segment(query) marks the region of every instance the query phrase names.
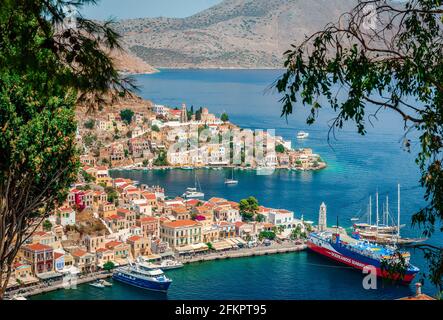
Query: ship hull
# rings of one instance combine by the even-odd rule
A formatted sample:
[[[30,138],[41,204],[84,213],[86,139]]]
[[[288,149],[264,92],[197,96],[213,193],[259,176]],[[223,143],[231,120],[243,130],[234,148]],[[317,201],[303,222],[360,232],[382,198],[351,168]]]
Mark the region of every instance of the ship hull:
[[[124,273],[120,272],[117,272],[113,274],[113,279],[117,281],[143,289],[153,291],[163,292],[167,292],[168,289],[171,283],[172,282],[164,282],[150,281],[142,279],[137,278],[133,276],[130,276]]]
[[[364,257],[356,257],[356,255],[347,254],[345,255],[341,253],[334,248],[328,243],[324,242],[321,246],[312,242],[308,240],[307,245],[310,250],[330,259],[340,263],[351,267],[357,270],[363,270],[365,266],[371,266],[375,267],[378,277],[388,279],[399,279],[401,274],[395,273],[389,273],[381,268],[381,264],[380,261],[375,260]],[[405,284],[409,284],[414,278],[417,272],[408,270],[406,272],[401,280],[401,282]]]

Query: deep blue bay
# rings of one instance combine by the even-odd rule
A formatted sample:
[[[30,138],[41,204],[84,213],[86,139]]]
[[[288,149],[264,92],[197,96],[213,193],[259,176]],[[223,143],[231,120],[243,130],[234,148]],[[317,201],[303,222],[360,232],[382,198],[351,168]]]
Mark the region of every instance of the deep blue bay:
[[[179,107],[183,103],[196,108],[204,106],[216,114],[227,112],[232,122],[244,128],[275,129],[277,134],[291,140],[294,147],[311,147],[328,163],[328,168],[317,172],[300,172],[280,170],[269,176],[258,176],[254,171],[236,170],[237,186],[226,186],[223,182],[229,171],[201,169],[197,171],[201,185],[207,197],[218,196],[237,201],[253,194],[262,205],[294,210],[297,217],[303,215],[305,219],[317,221],[319,206],[323,200],[328,205],[328,223],[334,225],[338,215],[341,226],[351,226],[350,218],[365,210],[369,195],[378,189],[380,194],[380,208],[385,195],[389,194],[391,211],[396,217],[396,183],[402,184],[402,222],[408,225],[401,231],[404,236],[417,237],[421,232],[410,225],[411,215],[423,206],[423,191],[419,186],[419,172],[414,160],[419,144],[413,132],[409,138],[413,139],[411,154],[402,149],[402,122],[398,115],[387,111],[378,113],[379,122],[373,119],[374,127],[367,123],[368,133],[364,136],[358,135],[353,125],[348,125],[340,131],[328,142],[328,123],[335,115],[325,107],[314,126],[305,125],[308,108],[299,106],[287,120],[280,117],[279,96],[269,88],[282,72],[278,70],[163,70],[159,74],[135,76],[141,88],[140,95],[156,103]],[[189,265],[182,269],[167,272],[174,281],[167,295],[146,292],[116,283],[113,287],[102,290],[86,285],[79,286],[78,290],[64,290],[34,297],[31,299],[393,299],[414,293],[414,287],[398,286],[380,282],[377,290],[363,290],[361,273],[340,266],[310,252],[297,253],[209,262]],[[167,195],[174,196],[182,194],[185,188],[193,184],[193,172],[184,170],[154,170],[150,171],[113,171],[113,177],[128,177],[146,184],[158,184],[166,188]],[[426,263],[419,251],[412,251],[412,262],[426,272]],[[295,139],[296,133],[301,130],[309,131],[310,135],[306,141],[300,142]],[[436,234],[428,242],[441,245],[443,238],[441,234]],[[424,290],[428,294],[435,294],[435,288],[426,280]]]

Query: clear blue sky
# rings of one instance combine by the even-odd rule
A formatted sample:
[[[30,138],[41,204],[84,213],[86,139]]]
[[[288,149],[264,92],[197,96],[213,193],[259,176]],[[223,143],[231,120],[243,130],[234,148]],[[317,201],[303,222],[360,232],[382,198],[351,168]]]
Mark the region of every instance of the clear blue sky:
[[[151,17],[187,17],[221,2],[223,0],[100,0],[97,6],[85,6],[81,12],[86,18],[101,19],[105,19],[111,17],[121,19]]]

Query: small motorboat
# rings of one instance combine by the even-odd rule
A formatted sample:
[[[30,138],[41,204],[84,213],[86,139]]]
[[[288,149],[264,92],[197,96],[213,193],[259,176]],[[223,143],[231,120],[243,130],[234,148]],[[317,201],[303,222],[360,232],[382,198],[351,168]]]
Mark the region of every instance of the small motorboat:
[[[111,285],[113,284],[105,280],[100,280],[100,283],[107,287],[113,286]]]
[[[95,282],[89,284],[89,285],[94,287],[102,289],[105,288],[105,285],[100,282],[101,281],[97,281]]]
[[[305,139],[309,137],[309,133],[303,131],[299,131],[301,132],[298,132],[297,137],[297,139]]]

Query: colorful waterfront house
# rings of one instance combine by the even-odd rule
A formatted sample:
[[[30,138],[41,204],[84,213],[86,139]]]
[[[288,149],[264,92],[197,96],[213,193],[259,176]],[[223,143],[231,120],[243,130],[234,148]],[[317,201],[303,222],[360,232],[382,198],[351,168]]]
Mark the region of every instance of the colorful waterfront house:
[[[75,188],[71,188],[69,192],[67,197],[68,205],[71,207],[77,207],[82,205],[82,197],[81,190],[79,190]]]
[[[66,269],[70,269],[74,266],[75,262],[74,258],[73,257],[70,252],[65,252],[64,255],[64,265],[66,271]]]
[[[293,229],[299,226],[302,228],[304,228],[302,221],[294,218],[294,212],[292,211],[287,210],[283,209],[274,209],[269,212],[269,222],[279,227],[283,227],[285,229]]]
[[[200,243],[202,240],[202,228],[201,224],[195,221],[191,220],[175,220],[177,221],[165,222],[160,226],[161,231],[160,236],[162,240],[168,243],[171,248],[177,248],[177,247]]]
[[[191,216],[190,215],[189,210],[184,206],[173,206],[171,209],[171,214],[178,220],[189,220]]]
[[[39,280],[35,277],[33,276],[32,267],[31,265],[19,263],[15,263],[12,268],[13,268],[13,272],[12,272],[7,285],[7,289],[13,289],[17,288],[21,286],[25,286],[33,284],[38,282]]]
[[[104,248],[105,246],[106,238],[104,234],[93,234],[89,235],[85,235],[83,238],[84,245],[85,245],[88,252],[94,253],[97,249]]]
[[[74,259],[74,264],[77,269],[82,273],[92,272],[95,271],[96,267],[96,262],[95,255],[86,251],[81,249],[77,249],[71,253]]]
[[[139,236],[132,236],[127,239],[127,244],[129,244],[131,254],[134,259],[142,255],[147,255],[151,254],[150,245],[150,240],[147,238]]]
[[[114,215],[112,216],[111,216],[104,218],[104,220],[107,225],[112,231],[113,232],[117,232],[121,230],[126,228],[127,223],[125,218],[119,215]]]
[[[289,155],[285,153],[279,153],[278,155],[277,153],[278,162],[280,166],[288,166],[290,163]]]
[[[219,230],[217,226],[210,224],[212,225],[206,225],[202,226],[202,242],[205,243],[217,241],[219,240]]]
[[[65,254],[60,252],[54,252],[54,267],[55,271],[60,272],[64,270],[65,268],[65,263],[64,258]]]
[[[14,275],[16,279],[19,279],[19,281],[26,282],[23,280],[34,277],[33,276],[33,274],[31,265],[27,264],[16,263],[13,267],[14,271]]]
[[[169,247],[167,242],[163,241],[159,238],[157,239],[155,239],[151,240],[151,250],[153,254],[161,254],[167,252]]]
[[[135,204],[134,207],[135,212],[140,215],[151,216],[152,216],[152,206],[148,204],[142,203],[140,204]]]
[[[92,208],[94,204],[94,198],[95,192],[91,190],[87,190],[83,192],[83,201],[82,201],[85,208]]]
[[[64,227],[69,226],[75,225],[76,221],[76,214],[75,210],[70,207],[62,207],[58,209],[56,214],[57,218],[56,220],[57,224],[58,224]]]
[[[95,168],[97,169],[96,183],[99,184],[97,185],[103,184],[107,186],[112,186],[112,179],[109,175],[109,171],[107,167],[103,166],[99,166]]]
[[[142,228],[136,225],[134,226],[133,226],[129,228],[129,232],[130,236],[143,236],[143,233]]]
[[[217,205],[214,209],[214,218],[218,221],[225,221],[233,223],[237,222],[242,220],[241,215],[238,209],[232,208],[229,202],[225,202]]]
[[[151,192],[143,191],[145,192],[141,192],[141,199],[145,199],[147,204],[148,204],[154,208],[157,208],[158,204],[157,201],[157,197],[155,193]]]
[[[131,185],[124,188],[123,189],[121,193],[122,193],[123,201],[124,199],[125,203],[129,203],[132,200],[140,199],[140,195],[141,191],[137,188],[134,186]]]
[[[106,202],[100,205],[99,204],[99,208],[98,213],[101,218],[104,219],[106,218],[117,214],[117,211],[114,203]]]
[[[142,231],[143,236],[148,237],[155,238],[159,238],[160,234],[160,222],[158,218],[152,217],[142,217],[136,221],[136,225],[140,227]]]
[[[218,226],[219,234],[219,239],[225,239],[232,238],[236,237],[236,231],[235,224],[230,222],[225,221],[221,221],[216,224],[217,228]]]
[[[97,267],[103,268],[104,264],[105,264],[108,262],[114,262],[115,259],[114,252],[113,250],[106,248],[100,248],[95,252],[96,256],[96,261]]]
[[[124,243],[120,241],[111,241],[107,243],[106,242],[105,247],[108,249],[112,250],[114,254],[115,260],[120,264],[119,260],[123,260],[123,263],[125,263],[128,256],[129,256],[130,250],[130,246],[126,243]]]
[[[107,200],[108,198],[107,193],[103,191],[95,191],[94,194],[94,203],[96,208],[100,206],[101,205],[105,204],[109,201]]]
[[[212,225],[212,221],[208,221],[206,217],[203,215],[196,215],[194,219],[194,221],[199,222],[202,226],[203,227],[207,227]]]
[[[122,208],[117,208],[117,215],[123,218],[124,218],[125,222],[126,222],[124,228],[126,229],[136,225],[136,213],[133,211],[128,209]]]
[[[35,244],[24,245],[20,250],[22,251],[21,256],[24,262],[32,266],[32,270],[34,274],[38,274],[42,273],[51,272],[54,267],[54,249],[50,246],[39,243],[33,243]]]
[[[213,208],[212,206],[202,205],[201,206],[197,206],[192,208],[192,213],[196,214],[197,215],[205,216],[207,220],[209,220],[213,221]]]
[[[265,219],[264,221],[269,222],[269,214],[271,210],[271,208],[267,208],[263,206],[259,206],[257,213],[258,214],[264,215]]]
[[[54,232],[50,231],[46,232],[47,231],[39,231],[34,233],[28,240],[29,243],[39,243],[45,245],[50,246],[54,249],[60,248],[61,247],[61,243],[60,242],[57,238]]]

